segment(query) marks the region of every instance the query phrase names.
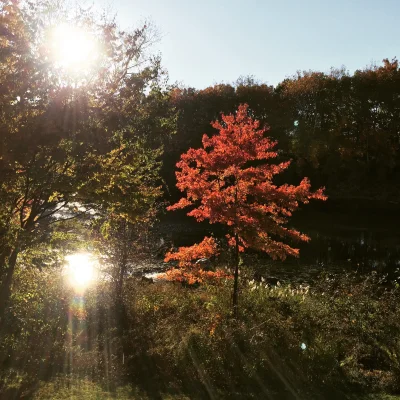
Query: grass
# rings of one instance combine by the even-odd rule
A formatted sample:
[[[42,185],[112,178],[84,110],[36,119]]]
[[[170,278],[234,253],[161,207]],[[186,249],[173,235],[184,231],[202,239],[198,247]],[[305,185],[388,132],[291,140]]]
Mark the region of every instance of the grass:
[[[119,325],[112,288],[104,284],[101,289],[86,294],[84,313],[77,314],[59,335],[63,320],[55,317],[66,314],[66,309],[59,308],[56,297],[47,309],[46,319],[38,319],[43,308],[40,292],[27,303],[16,297],[13,310],[15,314],[9,326],[15,331],[1,337],[5,348],[11,344],[22,357],[0,373],[0,393],[27,393],[36,388],[34,399],[122,399],[264,399],[290,400],[297,399],[339,399],[395,400],[400,392],[400,327],[399,289],[395,286],[383,286],[376,276],[363,277],[351,275],[336,277],[323,276],[310,287],[288,284],[274,287],[241,278],[239,317],[234,320],[231,305],[232,281],[192,288],[171,283],[147,284],[130,278],[125,285],[123,330]],[[55,377],[53,370],[74,372],[74,379],[63,376]],[[21,312],[28,313],[30,323],[19,328]],[[73,363],[66,365],[66,354]],[[30,306],[18,307],[19,301]]]

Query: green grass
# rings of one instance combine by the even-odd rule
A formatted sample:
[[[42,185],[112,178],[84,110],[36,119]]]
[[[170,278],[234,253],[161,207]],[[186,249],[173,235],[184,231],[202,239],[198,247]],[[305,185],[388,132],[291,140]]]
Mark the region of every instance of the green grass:
[[[232,282],[228,281],[217,286],[204,284],[198,288],[185,288],[178,284],[143,284],[132,279],[127,282],[125,296],[125,330],[120,334],[116,328],[116,322],[111,318],[109,326],[99,326],[107,312],[113,317],[112,291],[103,290],[95,296],[86,298],[87,319],[76,321],[72,345],[66,348],[74,361],[73,377],[60,376],[36,386],[42,377],[36,374],[41,364],[37,362],[33,367],[2,372],[0,379],[0,394],[30,391],[36,387],[34,400],[45,399],[59,400],[68,399],[168,399],[175,400],[212,398],[219,399],[261,399],[266,398],[283,400],[310,399],[400,400],[400,396],[393,396],[385,393],[400,393],[400,328],[399,287],[384,288],[374,276],[365,278],[347,275],[339,278],[322,277],[310,287],[283,284],[273,287],[241,279],[239,315],[237,319],[232,318],[231,300]],[[30,341],[23,341],[21,336],[10,337],[22,352],[27,350],[25,343],[37,343],[36,336]],[[91,349],[85,349],[87,331],[97,340]],[[106,344],[113,352],[105,365],[103,349]],[[55,366],[64,360],[64,347],[59,348]],[[123,353],[125,362],[121,363]]]
[[[42,383],[33,397],[33,400],[129,400],[151,400],[152,398],[139,390],[130,386],[126,386],[119,388],[113,393],[104,390],[100,385],[85,379],[70,380],[63,378],[59,378],[50,382]],[[345,398],[355,400],[400,400],[400,396],[384,394],[378,394],[362,396],[358,395],[353,396],[349,393]],[[177,394],[160,394],[162,400],[190,400],[190,397]]]
[[[43,382],[33,396],[33,400],[151,400],[151,398],[139,390],[130,386],[126,386],[118,388],[112,393],[106,390],[96,383],[85,379],[76,379],[72,380],[63,378],[58,378],[50,382],[45,383]],[[189,400],[189,398],[184,396],[166,394],[161,397],[166,400]]]

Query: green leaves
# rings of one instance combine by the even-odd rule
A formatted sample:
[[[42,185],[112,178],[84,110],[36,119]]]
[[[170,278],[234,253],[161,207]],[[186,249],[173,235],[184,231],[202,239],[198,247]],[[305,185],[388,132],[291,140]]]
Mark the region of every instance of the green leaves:
[[[174,113],[168,105],[168,94],[161,87],[161,66],[158,59],[144,57],[144,49],[150,44],[153,37],[149,27],[145,26],[130,32],[120,30],[113,20],[99,19],[88,10],[71,11],[66,2],[40,0],[33,3],[14,3],[0,9],[0,20],[8,29],[0,32],[0,71],[0,188],[0,279],[5,287],[0,289],[0,296],[8,297],[11,280],[3,281],[4,271],[11,278],[17,261],[8,262],[20,251],[27,251],[50,232],[54,222],[96,212],[106,218],[110,216],[135,222],[148,219],[161,193],[159,174],[159,160],[162,146],[174,128]],[[95,32],[104,49],[100,65],[91,75],[74,82],[63,74],[61,69],[49,62],[51,54],[46,41],[49,29],[64,21]],[[0,298],[0,319],[4,304]]]

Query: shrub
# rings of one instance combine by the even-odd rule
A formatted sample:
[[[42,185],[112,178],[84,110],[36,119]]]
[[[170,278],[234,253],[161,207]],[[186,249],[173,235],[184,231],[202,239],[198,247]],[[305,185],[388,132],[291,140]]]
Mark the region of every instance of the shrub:
[[[197,289],[183,288],[175,284],[152,285],[145,288],[131,286],[127,298],[130,322],[129,348],[134,349],[130,357],[130,373],[140,381],[140,373],[135,367],[140,359],[151,365],[161,387],[165,390],[173,388],[206,396],[228,396],[242,398],[264,397],[273,395],[294,397],[300,394],[323,398],[333,397],[355,391],[399,391],[399,349],[400,315],[398,308],[398,292],[396,288],[384,289],[373,275],[364,279],[346,275],[335,279],[324,276],[312,287],[287,285],[269,286],[264,283],[248,282],[241,289],[242,309],[237,320],[231,318],[229,282],[218,286],[204,285]]]

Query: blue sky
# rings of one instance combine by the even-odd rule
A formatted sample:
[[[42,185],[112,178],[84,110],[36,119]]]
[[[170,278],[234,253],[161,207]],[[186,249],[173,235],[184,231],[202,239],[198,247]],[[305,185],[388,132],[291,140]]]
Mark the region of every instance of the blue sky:
[[[253,75],[260,80],[274,85],[299,70],[314,70],[327,71],[332,67],[344,66],[351,71],[386,58],[400,57],[400,46],[398,20],[400,13],[400,0],[305,0],[301,2],[292,0],[199,0],[92,0],[99,6],[109,5],[117,14],[118,21],[125,29],[148,17],[155,23],[162,35],[161,42],[155,47],[161,52],[164,66],[168,70],[171,82],[179,81],[187,86],[202,88],[221,82],[231,83],[242,75]]]

